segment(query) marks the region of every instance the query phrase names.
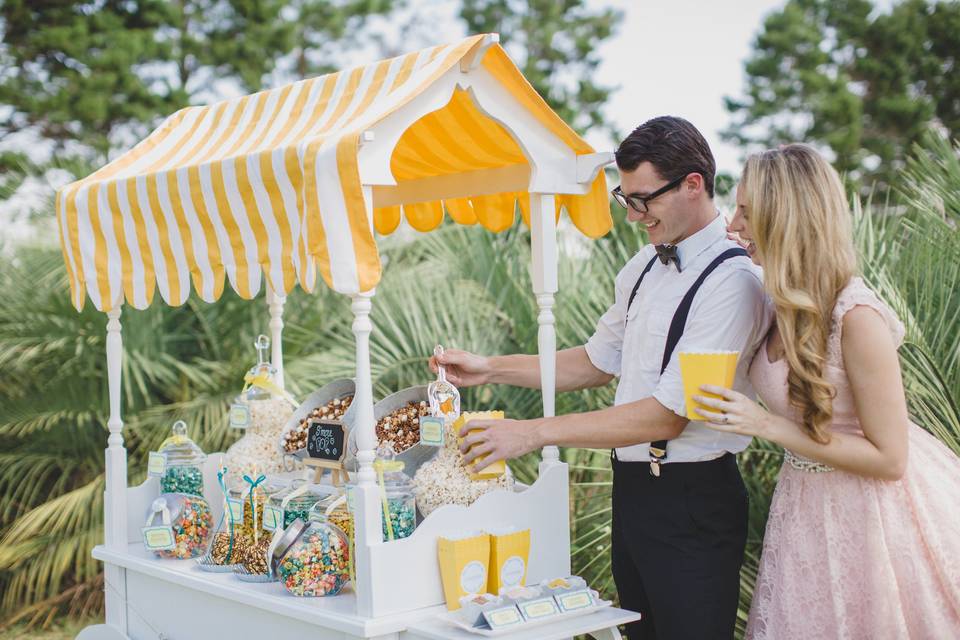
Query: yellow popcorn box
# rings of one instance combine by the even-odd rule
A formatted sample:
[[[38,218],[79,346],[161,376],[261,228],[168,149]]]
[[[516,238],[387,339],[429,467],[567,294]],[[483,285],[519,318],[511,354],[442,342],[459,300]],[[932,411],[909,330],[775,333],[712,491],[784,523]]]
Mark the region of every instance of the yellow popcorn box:
[[[469,595],[483,594],[486,590],[488,579],[488,565],[490,558],[490,536],[485,533],[480,534],[473,533],[460,537],[438,537],[438,554],[443,588],[448,610],[452,611],[460,608],[460,599]]]
[[[692,396],[697,395],[708,397],[719,398],[719,396],[701,391],[700,387],[707,384],[729,388],[733,386],[739,353],[738,351],[704,351],[700,352],[680,352],[679,360],[686,404],[686,415],[691,420],[703,420],[705,419],[694,411],[697,406],[711,411],[715,410],[693,401]]]
[[[490,537],[490,554],[488,588],[488,592],[492,594],[499,594],[503,590],[525,585],[530,547],[530,529],[516,531],[513,527],[502,530],[488,530]]]
[[[472,420],[487,419],[504,419],[504,411],[496,411],[468,412],[462,413],[453,424],[454,433],[457,434],[457,441],[458,445],[462,444],[463,438],[459,436],[460,429]],[[506,461],[500,460],[483,469],[478,473],[470,473],[471,480],[478,480],[495,479],[501,477],[506,471]],[[472,463],[475,466],[484,459],[481,456]]]

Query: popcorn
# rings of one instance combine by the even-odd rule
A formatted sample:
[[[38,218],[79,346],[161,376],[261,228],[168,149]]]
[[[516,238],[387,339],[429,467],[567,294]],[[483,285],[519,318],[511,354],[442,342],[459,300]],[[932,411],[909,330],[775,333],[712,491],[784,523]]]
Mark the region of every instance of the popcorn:
[[[435,458],[420,467],[414,477],[414,488],[417,505],[421,514],[425,517],[437,508],[446,504],[470,505],[482,495],[495,490],[513,490],[514,480],[508,468],[506,473],[496,479],[473,481],[461,463],[461,457],[455,435],[449,426],[444,447],[439,450]]]
[[[288,421],[293,412],[293,407],[283,398],[274,397],[267,400],[250,401],[248,405],[251,417],[250,424],[244,435],[227,450],[224,461],[232,476],[239,478],[245,474],[254,476],[255,472],[270,474],[284,471],[283,455],[277,448],[276,444]]]

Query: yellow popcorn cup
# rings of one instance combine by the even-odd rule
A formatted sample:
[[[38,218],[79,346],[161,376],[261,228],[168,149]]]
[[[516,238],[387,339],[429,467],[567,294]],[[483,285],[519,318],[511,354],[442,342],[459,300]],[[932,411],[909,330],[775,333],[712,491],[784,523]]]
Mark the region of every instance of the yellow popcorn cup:
[[[460,608],[460,599],[465,596],[485,593],[488,581],[488,571],[490,556],[490,535],[484,533],[460,538],[438,537],[438,556],[444,593],[448,610],[452,611]]]
[[[499,594],[501,590],[525,585],[530,547],[530,528],[518,531],[508,529],[496,530],[487,530],[490,535],[490,557],[488,587],[487,591],[491,594]]]
[[[713,385],[729,388],[733,386],[739,353],[738,351],[705,351],[701,352],[680,352],[679,360],[686,404],[686,414],[689,420],[703,421],[704,417],[694,412],[698,406],[710,411],[716,410],[694,402],[692,396],[696,395],[706,397],[721,398],[713,394],[706,393],[699,388],[704,385]]]
[[[462,413],[454,423],[452,428],[457,437],[458,445],[462,443],[463,438],[459,437],[459,432],[465,423],[475,419],[504,419],[504,411],[495,411],[469,412]],[[506,461],[500,460],[483,469],[478,473],[473,473],[469,474],[471,480],[475,481],[500,478],[506,471]],[[472,466],[476,467],[486,456],[482,456],[473,461]]]

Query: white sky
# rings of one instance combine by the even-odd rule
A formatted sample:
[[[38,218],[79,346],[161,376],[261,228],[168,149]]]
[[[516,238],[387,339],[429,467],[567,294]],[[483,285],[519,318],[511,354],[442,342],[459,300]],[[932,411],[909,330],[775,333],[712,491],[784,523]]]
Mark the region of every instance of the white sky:
[[[624,20],[615,36],[601,47],[602,62],[596,77],[601,84],[621,87],[610,98],[605,110],[608,120],[624,135],[647,119],[661,115],[676,115],[688,119],[704,134],[715,155],[719,170],[739,175],[739,152],[734,146],[721,142],[719,132],[727,126],[731,119],[723,107],[723,96],[740,97],[744,84],[744,63],[749,54],[751,45],[767,14],[783,5],[785,0],[739,0],[735,2],[711,0],[612,0],[609,4],[624,11]],[[588,135],[589,142],[599,149],[610,150],[613,142],[600,135]]]

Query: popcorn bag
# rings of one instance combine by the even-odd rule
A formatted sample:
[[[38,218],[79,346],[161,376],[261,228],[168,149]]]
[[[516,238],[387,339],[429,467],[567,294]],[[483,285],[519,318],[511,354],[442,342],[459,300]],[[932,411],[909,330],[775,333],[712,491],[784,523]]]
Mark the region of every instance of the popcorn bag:
[[[461,597],[474,596],[484,593],[487,586],[488,565],[490,556],[490,536],[485,533],[470,532],[459,536],[438,538],[438,554],[442,581],[447,608],[452,611],[461,607]]]

